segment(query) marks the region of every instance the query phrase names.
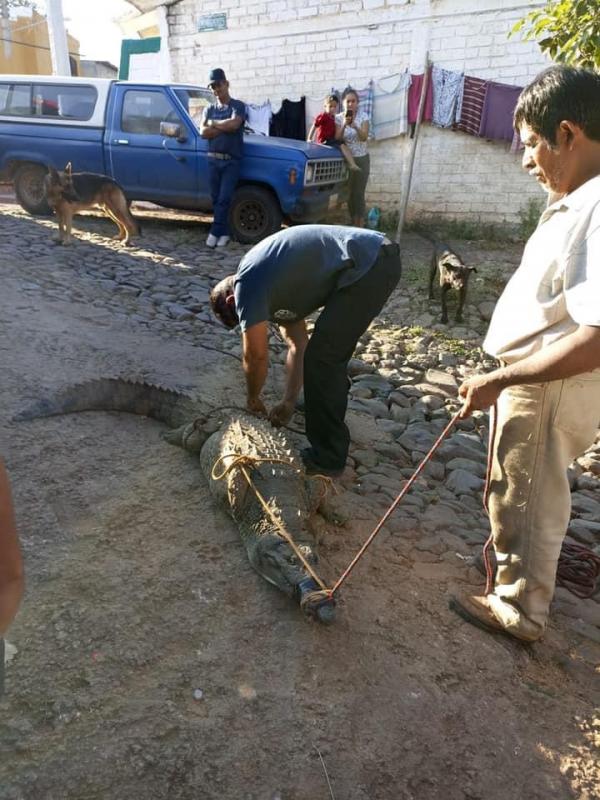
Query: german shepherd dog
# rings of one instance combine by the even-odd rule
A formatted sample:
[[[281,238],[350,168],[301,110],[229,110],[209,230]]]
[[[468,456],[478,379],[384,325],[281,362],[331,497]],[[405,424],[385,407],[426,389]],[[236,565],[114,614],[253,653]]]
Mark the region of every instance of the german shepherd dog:
[[[140,234],[140,228],[129,212],[127,201],[122,188],[112,179],[104,175],[82,172],[73,174],[70,162],[62,172],[50,167],[44,179],[44,189],[47,202],[54,211],[58,219],[58,237],[54,240],[61,244],[68,245],[71,241],[72,215],[82,210],[98,206],[117,224],[119,231],[116,238],[125,245],[129,244],[131,236]]]
[[[458,302],[455,320],[458,324],[463,322],[462,314],[467,292],[468,279],[471,273],[477,271],[475,267],[465,265],[461,257],[446,244],[438,240],[420,233],[426,238],[433,243],[434,247],[430,268],[429,285],[429,299],[433,299],[434,295],[433,288],[435,278],[437,274],[441,291],[442,323],[448,323],[447,293],[451,288],[458,291]]]

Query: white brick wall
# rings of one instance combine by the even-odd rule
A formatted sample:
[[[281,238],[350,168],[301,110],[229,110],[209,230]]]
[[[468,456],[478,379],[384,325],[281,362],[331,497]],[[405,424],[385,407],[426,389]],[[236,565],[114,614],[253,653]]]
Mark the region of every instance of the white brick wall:
[[[439,66],[506,83],[524,85],[549,63],[535,43],[507,37],[514,23],[533,8],[544,6],[544,0],[344,0],[264,0],[250,3],[243,0],[183,0],[167,8],[174,79],[205,84],[209,69],[220,65],[226,70],[233,95],[249,102],[278,101],[283,97],[322,96],[333,86],[342,87],[349,83],[361,88],[370,78],[377,79],[408,67],[421,72],[424,52]],[[417,152],[408,218],[423,214],[451,218],[515,224],[530,199],[542,197],[540,188],[520,167],[520,157],[510,153],[508,144],[487,141],[424,124]],[[389,211],[399,206],[411,143],[407,136],[370,144],[372,162],[367,201]],[[197,17],[218,11],[226,11],[228,30],[197,33]]]

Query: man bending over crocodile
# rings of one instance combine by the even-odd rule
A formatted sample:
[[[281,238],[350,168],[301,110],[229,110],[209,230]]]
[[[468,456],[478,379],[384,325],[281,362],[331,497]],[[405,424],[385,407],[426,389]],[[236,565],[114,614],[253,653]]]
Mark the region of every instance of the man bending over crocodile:
[[[223,279],[211,292],[211,306],[217,318],[229,328],[242,327],[243,363],[247,387],[247,407],[252,413],[267,414],[274,426],[285,425],[291,418],[299,391],[304,384],[306,434],[311,446],[301,453],[307,473],[339,477],[344,470],[349,446],[349,431],[344,421],[347,405],[348,385],[347,366],[358,340],[381,310],[400,278],[401,266],[398,245],[390,242],[382,233],[358,228],[327,225],[304,225],[283,230],[265,239],[250,250],[241,261],[236,274]],[[288,346],[286,387],[283,399],[268,412],[261,397],[268,370],[268,322],[277,322]],[[305,317],[322,307],[309,341]]]

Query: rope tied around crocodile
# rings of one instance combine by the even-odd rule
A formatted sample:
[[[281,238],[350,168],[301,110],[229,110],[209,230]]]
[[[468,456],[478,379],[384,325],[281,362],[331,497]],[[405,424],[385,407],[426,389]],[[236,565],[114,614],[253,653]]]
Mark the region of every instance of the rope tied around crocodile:
[[[332,594],[331,590],[327,587],[314,570],[280,520],[274,513],[254,483],[247,467],[253,468],[257,465],[263,463],[293,465],[293,461],[278,458],[254,456],[231,453],[222,455],[214,463],[211,473],[211,479],[218,481],[224,479],[232,470],[239,469],[260,503],[262,507],[303,566],[320,588],[321,592],[314,592],[305,597],[302,606],[320,596],[329,598]],[[228,464],[224,464],[225,460],[230,458],[233,460]],[[216,471],[223,464],[221,471]]]

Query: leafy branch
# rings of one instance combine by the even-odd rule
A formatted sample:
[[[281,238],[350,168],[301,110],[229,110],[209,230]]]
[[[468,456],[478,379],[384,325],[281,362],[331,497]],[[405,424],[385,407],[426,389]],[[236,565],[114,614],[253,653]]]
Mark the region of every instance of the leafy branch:
[[[527,16],[516,23],[510,32],[510,36],[523,31],[524,40],[536,40],[541,50],[557,62],[592,69],[600,69],[600,0],[556,0],[548,3],[541,9],[530,12]]]

